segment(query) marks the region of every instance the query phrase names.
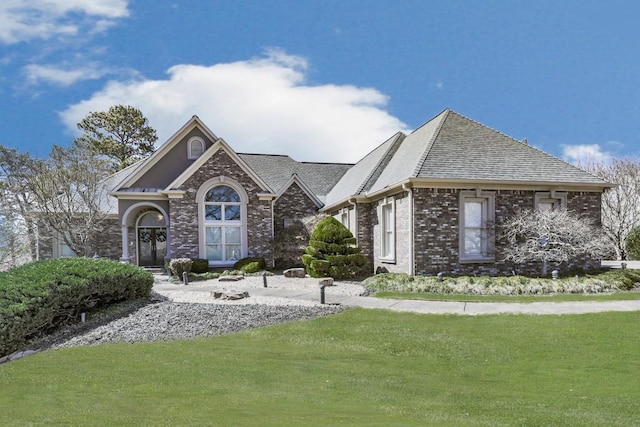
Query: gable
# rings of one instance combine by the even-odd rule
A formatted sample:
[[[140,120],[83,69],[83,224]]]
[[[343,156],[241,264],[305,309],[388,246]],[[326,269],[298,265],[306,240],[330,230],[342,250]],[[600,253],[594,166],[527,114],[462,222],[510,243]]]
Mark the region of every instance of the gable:
[[[211,147],[218,139],[197,116],[194,116],[188,121],[150,156],[138,164],[123,181],[114,188],[114,192],[124,189],[137,192],[156,191],[167,186],[162,186],[166,181],[171,182],[185,170],[185,161],[188,160],[187,143],[190,138],[195,136],[201,137],[207,147]]]
[[[134,188],[151,188],[164,189],[168,186],[189,167],[194,163],[195,159],[190,159],[188,155],[189,150],[188,143],[192,138],[199,138],[205,143],[205,150],[211,147],[214,142],[200,129],[196,127],[190,131],[168,150],[147,170],[130,186]]]

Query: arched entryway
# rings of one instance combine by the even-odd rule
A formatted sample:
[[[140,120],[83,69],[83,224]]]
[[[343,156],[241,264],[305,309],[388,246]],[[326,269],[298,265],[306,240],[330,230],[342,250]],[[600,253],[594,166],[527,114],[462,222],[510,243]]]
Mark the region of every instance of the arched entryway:
[[[140,215],[136,223],[136,230],[138,254],[138,265],[146,267],[159,267],[163,266],[165,257],[167,252],[167,234],[166,223],[163,214],[158,211],[152,210]]]

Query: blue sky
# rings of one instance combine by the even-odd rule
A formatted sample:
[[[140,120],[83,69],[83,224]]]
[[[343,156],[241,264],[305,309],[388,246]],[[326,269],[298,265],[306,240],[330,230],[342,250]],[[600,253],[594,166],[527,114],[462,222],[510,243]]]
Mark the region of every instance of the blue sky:
[[[408,132],[448,108],[568,161],[601,161],[611,157],[635,157],[640,146],[640,27],[636,22],[640,7],[631,1],[486,1],[276,0],[270,1],[32,0],[3,0],[0,4],[0,143],[44,157],[53,144],[68,145],[76,135],[75,124],[90,111],[106,110],[112,104],[132,104],[143,111],[163,142],[193,115],[198,115],[216,135],[225,139],[236,151],[285,154],[304,161],[354,162],[399,130]]]

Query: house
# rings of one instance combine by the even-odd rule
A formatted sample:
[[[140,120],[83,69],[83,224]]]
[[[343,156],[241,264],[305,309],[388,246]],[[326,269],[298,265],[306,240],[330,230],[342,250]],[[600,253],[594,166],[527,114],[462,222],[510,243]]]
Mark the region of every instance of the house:
[[[469,274],[496,274],[514,271],[538,273],[539,265],[510,265],[502,260],[501,251],[505,244],[492,230],[506,218],[523,209],[544,209],[562,206],[600,222],[601,195],[611,184],[548,154],[447,109],[408,135],[398,132],[355,164],[297,162],[288,156],[236,153],[227,142],[217,136],[195,115],[147,159],[120,172],[109,179],[110,195],[117,200],[114,228],[105,234],[105,251],[119,250],[118,259],[144,266],[163,265],[165,259],[181,257],[207,258],[211,266],[229,266],[245,256],[263,256],[271,266],[289,267],[273,249],[276,242],[302,220],[332,214],[352,231],[369,262],[369,269],[422,274],[445,272]],[[580,267],[593,266],[593,260],[575,260]]]

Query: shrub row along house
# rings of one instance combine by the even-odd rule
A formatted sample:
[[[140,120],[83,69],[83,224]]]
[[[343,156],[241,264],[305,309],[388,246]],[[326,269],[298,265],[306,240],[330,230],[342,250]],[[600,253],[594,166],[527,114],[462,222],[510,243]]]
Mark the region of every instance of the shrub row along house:
[[[447,109],[408,135],[398,132],[355,164],[314,163],[298,162],[287,156],[237,153],[195,116],[145,160],[119,172],[106,181],[115,200],[111,228],[105,230],[102,255],[145,266],[160,266],[170,257],[207,258],[211,266],[228,266],[244,256],[262,256],[268,264],[284,268],[300,263],[301,250],[292,257],[282,256],[283,248],[302,248],[301,223],[309,223],[324,215],[332,215],[351,230],[368,261],[368,271],[373,272],[381,266],[388,271],[415,274],[457,273],[462,274],[490,274],[541,271],[538,265],[513,266],[503,261],[501,250],[506,243],[494,232],[503,220],[523,209],[545,209],[561,206],[600,223],[601,195],[611,184],[548,154]],[[63,245],[54,240],[42,246],[42,257],[64,255]],[[589,267],[593,260],[576,260],[577,266]]]

